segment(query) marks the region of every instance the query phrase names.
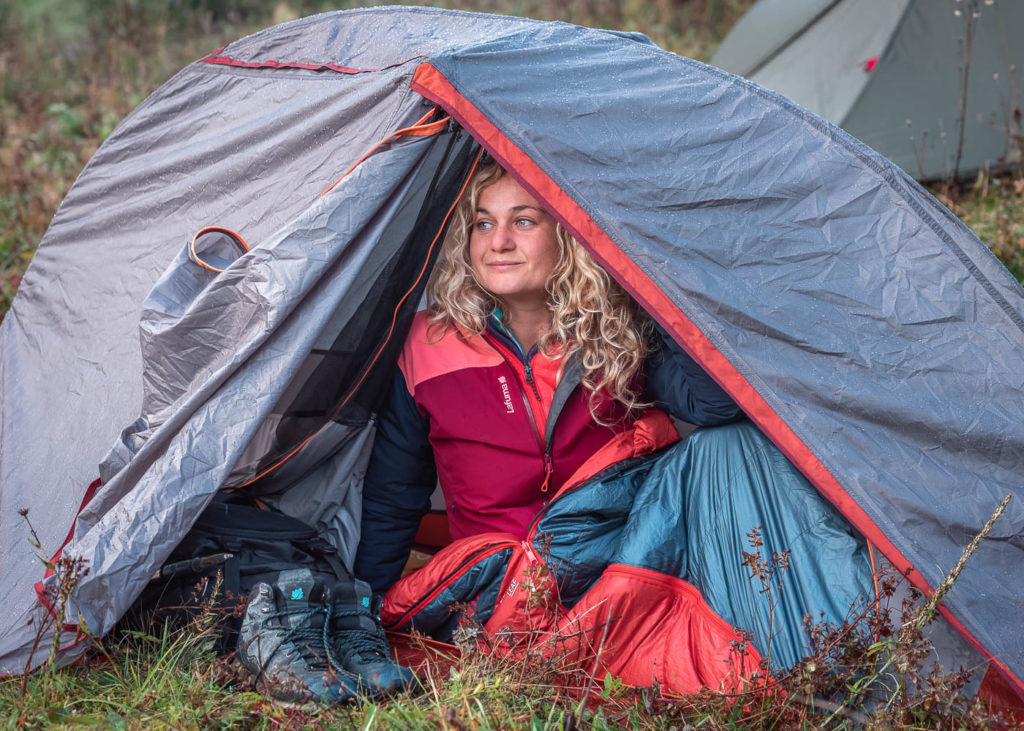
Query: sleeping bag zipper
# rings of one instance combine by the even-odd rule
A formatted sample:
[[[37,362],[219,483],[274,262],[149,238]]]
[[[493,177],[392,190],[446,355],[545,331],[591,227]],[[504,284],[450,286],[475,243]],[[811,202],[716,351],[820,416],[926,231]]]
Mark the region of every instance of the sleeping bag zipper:
[[[466,573],[476,564],[500,552],[522,544],[521,541],[504,540],[497,543],[478,549],[467,556],[451,571],[406,610],[398,620],[387,625],[387,629],[394,629],[402,626],[409,621],[426,606]]]

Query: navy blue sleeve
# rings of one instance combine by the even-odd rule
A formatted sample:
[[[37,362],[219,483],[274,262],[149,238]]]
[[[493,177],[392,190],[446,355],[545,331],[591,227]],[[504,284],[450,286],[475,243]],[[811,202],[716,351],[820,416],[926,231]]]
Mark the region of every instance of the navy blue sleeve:
[[[361,537],[355,561],[355,575],[370,584],[375,593],[382,593],[398,580],[409,555],[420,520],[430,507],[430,498],[436,484],[436,470],[429,438],[429,421],[418,411],[401,371],[397,369],[388,401],[381,414],[364,484],[361,530]]]
[[[647,360],[646,398],[665,410],[674,417],[698,426],[709,426],[727,423],[741,418],[744,414],[734,402],[721,388],[656,322],[652,355]]]

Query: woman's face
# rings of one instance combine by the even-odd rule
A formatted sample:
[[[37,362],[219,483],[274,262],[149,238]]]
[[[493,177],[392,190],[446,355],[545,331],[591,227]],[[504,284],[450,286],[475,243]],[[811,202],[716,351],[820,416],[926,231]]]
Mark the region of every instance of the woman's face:
[[[487,291],[499,297],[512,309],[538,309],[547,306],[546,284],[559,259],[560,249],[556,232],[556,222],[518,182],[507,174],[480,192],[469,242],[470,262],[478,283]]]

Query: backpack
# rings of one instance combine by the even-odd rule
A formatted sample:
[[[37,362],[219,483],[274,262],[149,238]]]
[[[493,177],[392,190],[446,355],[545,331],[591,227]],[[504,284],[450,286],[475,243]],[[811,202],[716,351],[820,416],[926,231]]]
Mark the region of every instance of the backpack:
[[[275,583],[280,571],[301,567],[308,568],[327,584],[351,579],[336,550],[314,527],[274,509],[263,507],[246,496],[218,494],[150,581],[129,614],[135,619],[163,619],[183,624],[210,610],[223,617],[217,651],[228,652],[235,648],[243,610],[251,589],[260,582]]]

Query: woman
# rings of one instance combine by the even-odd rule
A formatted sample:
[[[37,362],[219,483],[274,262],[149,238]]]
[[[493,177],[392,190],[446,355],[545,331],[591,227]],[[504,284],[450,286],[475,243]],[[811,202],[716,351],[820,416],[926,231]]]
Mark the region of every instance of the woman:
[[[416,530],[438,480],[443,491],[453,540],[488,532],[508,532],[522,539],[535,515],[566,480],[611,439],[628,429],[652,402],[666,405],[674,416],[697,425],[715,425],[738,419],[740,410],[703,370],[666,338],[656,334],[654,325],[630,297],[514,178],[491,160],[476,170],[458,207],[428,287],[428,310],[417,315],[400,358],[390,400],[382,414],[364,488],[362,531],[355,572],[381,593],[399,579]]]

